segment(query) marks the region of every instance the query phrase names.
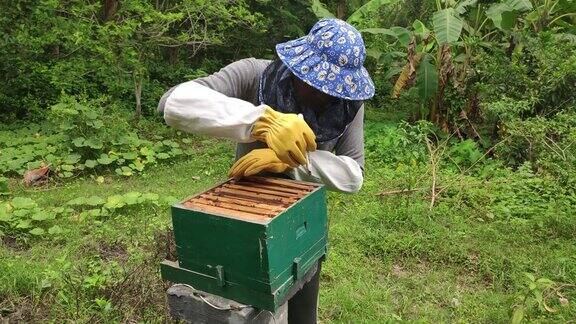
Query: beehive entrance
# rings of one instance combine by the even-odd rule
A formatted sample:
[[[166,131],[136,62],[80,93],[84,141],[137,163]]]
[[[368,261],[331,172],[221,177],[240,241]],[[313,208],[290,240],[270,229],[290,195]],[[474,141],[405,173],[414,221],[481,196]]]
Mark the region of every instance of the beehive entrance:
[[[217,187],[211,189],[184,202],[183,205],[186,207],[208,213],[261,222],[268,222],[274,217],[317,188],[318,185],[303,182],[274,178],[252,177],[237,180],[233,179]]]

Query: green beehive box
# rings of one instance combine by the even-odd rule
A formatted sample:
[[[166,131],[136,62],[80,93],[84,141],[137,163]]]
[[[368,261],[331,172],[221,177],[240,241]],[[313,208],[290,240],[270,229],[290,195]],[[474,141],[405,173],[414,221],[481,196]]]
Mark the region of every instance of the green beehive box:
[[[174,282],[188,284],[200,290],[260,308],[273,311],[284,303],[290,289],[319,259],[324,258],[327,250],[327,216],[325,188],[318,184],[275,178],[254,177],[240,180],[231,180],[172,206],[172,217],[178,261],[164,261],[161,265],[162,278]]]

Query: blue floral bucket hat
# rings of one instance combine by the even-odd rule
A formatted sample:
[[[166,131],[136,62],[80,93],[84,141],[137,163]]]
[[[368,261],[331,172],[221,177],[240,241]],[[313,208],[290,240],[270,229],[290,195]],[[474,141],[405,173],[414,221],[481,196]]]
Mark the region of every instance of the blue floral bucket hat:
[[[342,20],[332,18],[319,20],[312,28],[307,36],[276,45],[276,51],[279,57],[295,76],[318,90],[335,97],[351,100],[363,100],[370,99],[375,93],[374,84],[363,65],[366,56],[366,52],[363,39],[357,29]]]

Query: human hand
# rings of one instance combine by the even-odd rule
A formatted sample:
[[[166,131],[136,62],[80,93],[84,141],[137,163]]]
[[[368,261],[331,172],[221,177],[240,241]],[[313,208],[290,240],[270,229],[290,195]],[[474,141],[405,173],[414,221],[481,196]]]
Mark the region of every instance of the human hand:
[[[280,160],[272,149],[266,148],[261,149],[255,149],[245,155],[233,164],[229,172],[229,177],[239,178],[254,175],[264,171],[279,173],[286,171],[290,166]]]
[[[297,115],[277,112],[268,107],[263,114],[254,124],[252,131],[252,137],[256,139],[264,142],[275,152],[277,157],[283,162],[293,167],[306,164],[306,152],[316,150],[315,134],[303,119]]]

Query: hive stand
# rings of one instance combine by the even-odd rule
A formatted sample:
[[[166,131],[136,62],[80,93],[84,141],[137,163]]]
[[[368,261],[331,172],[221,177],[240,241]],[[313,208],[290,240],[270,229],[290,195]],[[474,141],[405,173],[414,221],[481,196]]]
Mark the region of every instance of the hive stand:
[[[264,310],[259,310],[253,307],[241,304],[231,300],[197,290],[189,286],[176,284],[169,288],[167,292],[169,310],[173,319],[187,323],[198,324],[287,324],[288,310],[287,302],[278,308],[275,313]]]
[[[173,319],[184,322],[194,324],[214,323],[219,324],[288,324],[288,299],[292,298],[300,289],[316,275],[317,267],[316,265],[302,278],[297,281],[292,287],[287,296],[287,301],[279,307],[274,312],[258,309],[254,307],[242,304],[235,301],[201,291],[185,284],[176,284],[169,288],[167,292],[167,296],[169,311]]]

